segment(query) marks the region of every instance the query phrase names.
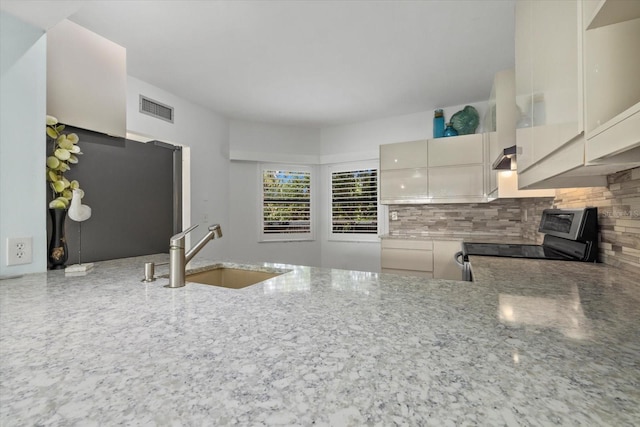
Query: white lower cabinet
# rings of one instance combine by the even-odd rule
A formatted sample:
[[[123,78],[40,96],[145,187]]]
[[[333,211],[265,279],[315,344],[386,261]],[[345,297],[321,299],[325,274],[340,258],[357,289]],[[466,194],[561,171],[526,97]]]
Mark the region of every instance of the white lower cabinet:
[[[433,242],[424,240],[383,239],[381,247],[381,267],[383,273],[390,273],[433,278]]]
[[[461,249],[461,241],[420,240],[398,239],[382,239],[381,260],[382,273],[389,273],[439,279],[461,280],[461,271],[454,261],[454,254]]]
[[[455,261],[454,256],[456,252],[461,251],[462,241],[446,240],[434,240],[433,243],[434,267],[434,278],[439,279],[458,280],[462,280],[462,270]]]

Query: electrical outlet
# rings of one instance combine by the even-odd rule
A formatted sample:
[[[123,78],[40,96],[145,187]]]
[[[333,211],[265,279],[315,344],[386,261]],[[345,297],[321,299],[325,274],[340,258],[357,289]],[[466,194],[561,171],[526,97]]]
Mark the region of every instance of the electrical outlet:
[[[32,262],[32,237],[27,237],[25,238],[7,238],[7,259],[6,266],[25,264],[28,264]]]
[[[398,212],[396,211],[392,211],[391,214],[391,220],[393,221],[397,221],[398,219]]]

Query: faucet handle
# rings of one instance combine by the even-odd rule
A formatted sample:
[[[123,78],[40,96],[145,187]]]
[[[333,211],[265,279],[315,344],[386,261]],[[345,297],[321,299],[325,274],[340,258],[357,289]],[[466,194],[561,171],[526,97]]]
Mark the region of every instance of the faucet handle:
[[[184,244],[184,239],[187,234],[197,227],[198,227],[198,223],[181,232],[175,235],[170,238],[170,245],[173,246],[180,245],[180,243]]]
[[[219,224],[214,224],[210,226],[209,226],[208,230],[211,231],[215,231],[217,239],[222,237],[222,233],[221,228]]]

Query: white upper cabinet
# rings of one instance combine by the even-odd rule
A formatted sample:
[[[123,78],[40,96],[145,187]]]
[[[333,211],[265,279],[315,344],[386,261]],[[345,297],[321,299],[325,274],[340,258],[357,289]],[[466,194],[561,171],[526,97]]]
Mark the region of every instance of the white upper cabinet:
[[[472,165],[454,166],[435,168],[429,168],[428,172],[429,182],[429,202],[454,203],[479,202],[486,202],[487,200],[484,188],[484,165]]]
[[[495,99],[495,119],[495,127],[490,130],[496,131],[496,142],[498,150],[502,150],[516,144],[515,134],[516,124],[520,119],[521,115],[516,103],[515,86],[515,69],[511,68],[496,73],[492,92],[492,98]],[[489,160],[494,161],[496,157],[491,157]]]
[[[424,203],[428,197],[428,175],[427,168],[412,168],[410,169],[386,170],[381,170],[380,175],[380,200],[382,204],[401,204]]]
[[[586,162],[595,162],[621,153],[631,160],[626,150],[640,146],[640,20],[640,1],[603,1],[585,0],[583,14],[586,29],[584,42],[585,94],[586,107],[585,122],[587,143],[586,148]]]
[[[382,204],[422,203],[428,196],[428,175],[427,171],[428,155],[427,140],[414,141],[381,145],[380,150],[380,199]]]
[[[428,141],[428,167],[447,166],[453,166],[475,164],[483,164],[483,147],[482,134],[473,134],[454,137],[432,139]]]
[[[586,7],[589,13],[587,16],[586,25],[587,30],[598,28],[605,26],[640,18],[640,2],[633,0],[584,0],[593,4]]]
[[[485,145],[482,133],[454,137],[381,145],[380,150],[380,199],[382,204],[439,203],[453,203],[486,202]]]
[[[533,0],[519,0],[516,5],[516,101],[521,112],[516,131],[518,174],[519,187],[528,189],[596,186],[605,185],[608,174],[640,165],[640,69],[640,23],[637,17],[629,19],[625,14],[633,16],[637,7],[627,4],[640,2],[611,0],[595,2],[588,0],[541,1]],[[596,29],[586,30],[593,23]]]
[[[64,20],[47,32],[47,114],[57,117],[60,122],[85,129],[121,137],[126,137],[126,49],[68,20]]]
[[[427,145],[427,140],[419,140],[406,142],[380,145],[380,170],[406,169],[408,168],[425,167],[427,164],[428,152]]]
[[[434,203],[450,203],[483,202],[487,201],[486,181],[487,177],[485,173],[486,168],[485,143],[482,133],[454,137],[433,139],[429,140],[429,164],[428,172],[429,202]]]
[[[497,175],[498,171],[492,169],[492,164],[501,152],[501,147],[498,146],[498,141],[497,134],[494,130],[493,132],[486,132],[484,135],[485,141],[485,145],[488,146],[489,158],[486,165],[487,175],[487,192],[490,198],[493,199],[497,198],[498,184]],[[515,130],[514,135],[515,137]]]
[[[553,152],[581,135],[583,131],[582,108],[581,26],[578,17],[579,3],[575,0],[567,0],[554,2],[548,1],[522,0],[516,4],[516,99],[520,116],[517,122],[518,168],[519,172],[524,171]]]
[[[551,197],[555,197],[556,193],[554,189],[522,190],[518,189],[518,174],[514,171],[501,171],[497,173],[497,198],[528,198]]]

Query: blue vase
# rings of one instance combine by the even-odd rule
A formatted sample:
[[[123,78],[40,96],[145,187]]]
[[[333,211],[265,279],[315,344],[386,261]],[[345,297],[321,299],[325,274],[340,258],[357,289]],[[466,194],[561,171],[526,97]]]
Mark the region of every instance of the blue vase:
[[[444,132],[444,137],[458,136],[458,133],[453,127],[451,123],[447,123]]]
[[[445,131],[443,109],[436,109],[434,114],[433,125],[433,138],[440,138],[444,136],[444,129]]]

